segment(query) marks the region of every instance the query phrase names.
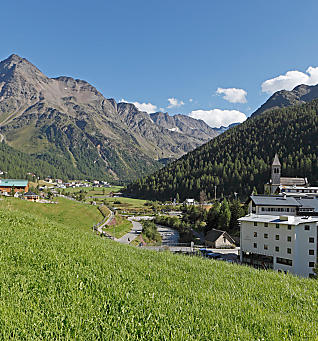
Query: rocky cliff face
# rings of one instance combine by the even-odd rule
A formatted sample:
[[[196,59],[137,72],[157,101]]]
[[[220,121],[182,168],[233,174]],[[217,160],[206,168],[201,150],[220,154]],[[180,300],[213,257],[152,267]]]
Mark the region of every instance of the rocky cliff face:
[[[84,176],[98,169],[100,174],[108,178],[130,179],[150,172],[162,166],[161,161],[178,158],[187,152],[206,142],[218,134],[204,123],[182,115],[170,118],[175,123],[170,126],[164,126],[158,123],[154,117],[138,110],[133,104],[125,103],[117,103],[112,99],[107,99],[91,85],[85,81],[67,77],[49,78],[28,61],[15,54],[0,63],[0,130],[1,138],[13,148],[50,162],[53,166],[62,161],[71,165]]]
[[[306,103],[318,98],[318,85],[313,86],[303,85],[296,86],[292,91],[282,90],[277,92],[272,95],[260,108],[255,111],[252,115],[258,115],[266,111],[266,110],[284,107],[293,106],[293,105]]]

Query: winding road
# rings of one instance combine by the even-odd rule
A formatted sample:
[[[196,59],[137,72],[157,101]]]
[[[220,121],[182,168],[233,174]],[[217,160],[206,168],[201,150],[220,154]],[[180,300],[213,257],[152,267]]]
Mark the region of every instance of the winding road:
[[[135,239],[140,235],[142,230],[142,226],[140,222],[133,220],[133,218],[127,218],[132,222],[133,226],[133,227],[130,232],[129,232],[120,238],[115,240],[117,241],[124,244],[128,244]]]

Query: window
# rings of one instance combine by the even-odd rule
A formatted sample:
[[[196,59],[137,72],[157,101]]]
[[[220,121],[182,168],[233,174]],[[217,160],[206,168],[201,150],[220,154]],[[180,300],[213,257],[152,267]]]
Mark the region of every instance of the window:
[[[290,242],[291,242],[291,236],[287,236],[287,241]]]
[[[309,237],[309,243],[314,243],[314,237]]]
[[[291,254],[291,248],[287,248],[287,253],[290,254]]]
[[[268,223],[264,223],[264,227],[268,227]]]
[[[314,267],[315,262],[314,264],[314,262],[309,262],[309,267]]]
[[[279,235],[276,235],[275,238],[275,240],[279,240]]]
[[[291,225],[288,225],[288,230],[291,230]]]
[[[257,222],[254,222],[254,226],[257,226]]]
[[[279,224],[276,224],[276,228],[279,228]]]
[[[261,209],[263,212],[265,210],[263,206]]]
[[[254,232],[254,237],[257,237],[257,232]]]
[[[264,250],[268,250],[268,245],[265,244],[264,246]]]
[[[310,231],[310,226],[309,225],[305,225],[304,229],[308,231],[309,229]]]
[[[309,255],[314,255],[314,250],[312,249],[309,250]]]
[[[264,233],[264,238],[268,238],[268,234],[266,233]]]
[[[254,248],[257,248],[257,243],[254,243],[253,247],[254,245]]]
[[[275,248],[276,253],[277,252],[279,252],[279,247],[277,245]]]
[[[281,258],[277,257],[276,259],[276,263],[286,265],[292,266],[292,260],[288,259]]]

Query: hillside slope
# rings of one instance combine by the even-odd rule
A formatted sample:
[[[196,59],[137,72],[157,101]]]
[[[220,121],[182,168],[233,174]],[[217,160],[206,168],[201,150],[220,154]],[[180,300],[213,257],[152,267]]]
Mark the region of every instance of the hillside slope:
[[[133,104],[125,103],[117,103],[112,99],[107,99],[95,88],[85,81],[66,77],[49,78],[27,60],[16,55],[13,55],[0,63],[0,139],[16,150],[46,161],[50,164],[52,169],[50,173],[56,172],[58,163],[68,164],[75,177],[91,177],[98,173],[100,178],[128,180],[155,170],[161,167],[166,160],[173,160],[213,138],[217,133],[205,124],[209,132],[203,137],[197,137],[184,133],[178,133],[156,125],[147,113],[139,111]],[[32,168],[28,172],[35,172]]]
[[[38,207],[39,212],[45,209],[38,203],[25,203],[18,209],[14,202],[1,201],[0,206],[0,243],[5,251],[0,253],[0,315],[1,323],[0,336],[2,340],[22,339],[135,340],[298,340],[303,339],[314,340],[318,333],[316,319],[318,312],[318,281],[303,279],[271,272],[259,271],[251,268],[233,265],[222,262],[155,252],[122,245],[96,236],[82,220],[69,224],[60,217],[46,213],[35,216],[35,209],[29,210],[27,206]],[[51,205],[46,205],[47,212]]]
[[[206,144],[189,153],[171,164],[149,176],[139,179],[127,187],[126,194],[137,197],[150,199],[167,200],[175,197],[178,192],[181,199],[192,197],[199,199],[200,190],[205,190],[209,198],[214,198],[214,186],[217,185],[217,196],[228,195],[233,197],[236,191],[241,198],[246,198],[251,192],[255,185],[259,191],[263,191],[263,185],[270,179],[270,167],[274,156],[277,151],[282,163],[282,173],[286,176],[307,176],[311,185],[318,185],[318,99],[310,103],[281,109],[272,110],[250,118],[243,123],[227,131]]]

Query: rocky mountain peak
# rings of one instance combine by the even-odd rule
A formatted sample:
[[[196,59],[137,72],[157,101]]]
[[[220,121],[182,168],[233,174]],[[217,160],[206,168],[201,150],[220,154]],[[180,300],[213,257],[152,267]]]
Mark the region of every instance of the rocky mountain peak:
[[[285,90],[281,90],[276,92],[258,109],[252,114],[252,116],[261,114],[266,111],[270,109],[292,106],[298,104],[306,103],[318,98],[318,85],[309,86],[309,85],[302,84],[297,86],[291,91]]]

